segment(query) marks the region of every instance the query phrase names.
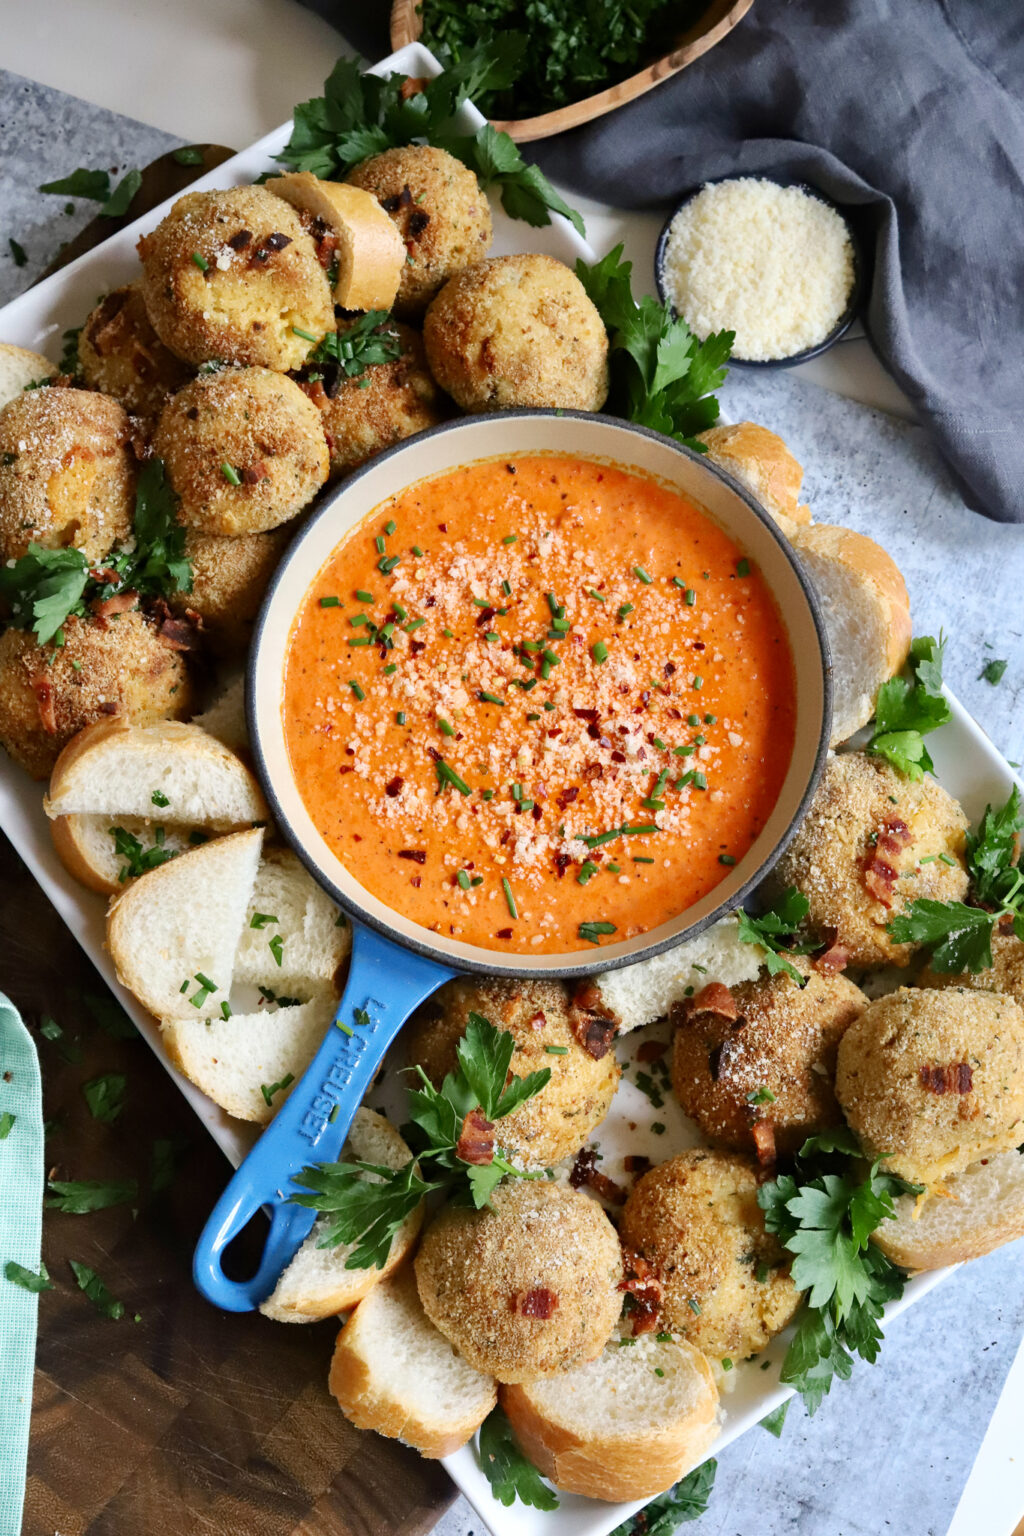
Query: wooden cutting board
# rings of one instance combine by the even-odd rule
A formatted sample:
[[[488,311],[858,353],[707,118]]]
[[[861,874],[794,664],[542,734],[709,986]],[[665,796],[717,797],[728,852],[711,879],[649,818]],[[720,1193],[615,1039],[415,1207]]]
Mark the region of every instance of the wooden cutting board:
[[[197,1295],[190,1278],[191,1253],[210,1208],[231,1170],[158,1061],[140,1039],[113,1039],[96,1023],[88,1003],[111,995],[6,839],[0,835],[0,932],[3,936],[2,984],[35,1034],[43,1067],[44,1113],[55,1124],[47,1138],[48,1172],[58,1179],[138,1179],[138,1201],[84,1216],[46,1212],[42,1255],[57,1288],[40,1296],[39,1330],[23,1536],[194,1536],[420,1536],[432,1529],[456,1493],[442,1468],[395,1443],[350,1428],[325,1389],[336,1324],[289,1326],[219,1312]],[[61,255],[53,271],[228,157],[233,151],[207,144],[201,165],[182,166],[165,154],[144,172],[142,186],[124,220],[96,219]],[[126,1108],[110,1127],[90,1117],[81,1085],[106,1072],[127,1076]],[[73,1282],[69,1258],[92,1267],[127,1310],[121,1322],[102,1317]],[[169,1190],[151,1193],[152,1144],[158,1140],[175,1144],[175,1174]],[[64,1030],[58,1041],[39,1035],[40,1020],[50,1017]]]

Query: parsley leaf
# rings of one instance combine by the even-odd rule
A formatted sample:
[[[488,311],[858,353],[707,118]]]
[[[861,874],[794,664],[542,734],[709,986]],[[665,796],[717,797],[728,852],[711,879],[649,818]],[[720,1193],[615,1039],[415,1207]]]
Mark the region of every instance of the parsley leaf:
[[[738,936],[742,942],[755,945],[761,949],[764,962],[770,975],[784,973],[803,987],[806,978],[785,956],[780,940],[795,935],[809,913],[809,900],[797,888],[790,886],[773,905],[755,918],[741,908],[737,910]],[[807,952],[804,946],[786,946],[794,953]]]
[[[952,716],[950,705],[942,689],[942,665],[945,642],[940,634],[939,641],[927,635],[914,640],[910,652],[910,680],[904,677],[891,678],[880,688],[876,704],[875,731],[867,748],[868,752],[882,757],[913,780],[921,780],[926,771],[933,772],[934,766],[923,740],[924,736],[948,722]]]
[[[611,1536],[672,1536],[679,1525],[697,1520],[707,1511],[717,1472],[717,1460],[709,1459],[696,1468],[671,1489],[656,1498],[639,1513],[615,1529]]]
[[[777,1439],[781,1438],[785,1421],[792,1398],[788,1398],[759,1422],[760,1426],[770,1433]]]
[[[12,237],[8,237],[8,244],[11,255],[16,267],[21,268],[27,264],[28,259],[27,254],[23,246]]]
[[[895,942],[934,946],[931,962],[934,969],[944,973],[979,972],[992,966],[991,940],[997,919],[996,914],[958,902],[945,902],[923,898],[912,902],[905,912],[896,915],[886,924],[886,930]]]
[[[44,1263],[40,1262],[39,1272],[35,1273],[15,1261],[8,1261],[4,1267],[5,1278],[11,1283],[28,1292],[35,1293],[55,1289]]]
[[[536,226],[549,224],[552,211],[568,217],[581,235],[585,232],[582,218],[564,202],[537,166],[527,163],[510,137],[486,123],[474,136],[459,132],[455,117],[464,100],[510,86],[526,40],[508,31],[477,45],[419,90],[404,96],[406,77],[397,74],[384,78],[363,74],[354,60],[340,59],[325,82],[323,95],[295,107],[291,139],[278,160],[292,169],[309,171],[324,179],[339,179],[357,163],[388,148],[427,143],[444,149],[465,163],[485,186],[496,185],[507,214]]]
[[[16,1122],[17,1117],[12,1113],[8,1111],[0,1112],[0,1140],[6,1140]]]
[[[136,168],[128,171],[108,197],[99,211],[100,215],[112,218],[124,215],[142,184],[142,172]]]
[[[82,1000],[86,1009],[95,1023],[111,1038],[117,1040],[139,1039],[137,1029],[121,1006],[110,995],[83,993]]]
[[[997,686],[1002,680],[1008,665],[1008,659],[992,659],[987,662],[978,676],[993,686]]]
[[[383,1268],[388,1256],[393,1236],[427,1193],[441,1185],[426,1182],[418,1176],[415,1160],[410,1160],[400,1171],[363,1162],[322,1164],[304,1168],[293,1180],[312,1193],[291,1196],[291,1202],[321,1212],[328,1218],[318,1247],[356,1244],[346,1261],[346,1269]]]
[[[145,595],[165,595],[171,591],[192,591],[192,569],[185,555],[186,528],[177,521],[178,497],[171,487],[163,461],[152,457],[143,467],[139,477],[134,518],[135,547],[130,563],[122,578],[121,587],[130,587]]]
[[[553,1511],[559,1507],[559,1500],[556,1494],[542,1479],[538,1471],[521,1451],[508,1419],[500,1407],[495,1407],[480,1427],[480,1462],[494,1497],[502,1506],[510,1507],[518,1500],[526,1505],[545,1511]]]
[[[60,374],[75,378],[79,377],[81,370],[81,366],[78,354],[79,341],[83,326],[66,330],[62,335],[62,353],[58,366]]]
[[[401,340],[398,332],[386,311],[374,310],[361,315],[356,321],[341,331],[326,334],[309,356],[307,363],[318,364],[335,363],[348,378],[360,377],[368,367],[395,361],[401,356]]]
[[[53,1196],[45,1200],[45,1207],[69,1214],[86,1214],[121,1204],[130,1204],[138,1198],[138,1186],[135,1178],[117,1181],[48,1181],[48,1188],[54,1192]]]
[[[1020,851],[1020,834],[1024,829],[1024,818],[1019,790],[1014,786],[1006,803],[997,810],[988,804],[977,832],[968,832],[966,840],[967,856],[975,896],[981,902],[1002,905],[1015,898],[1020,884],[1016,869]]]
[[[631,292],[632,263],[624,260],[621,243],[593,267],[579,259],[575,271],[602,317],[610,336],[611,389],[609,411],[673,437],[696,451],[706,451],[695,435],[711,426],[718,419],[719,407],[713,392],[723,383],[734,337],[732,331],[713,334],[700,343],[683,319],[675,316],[655,298],[646,295],[637,303]]]
[[[906,1276],[869,1241],[879,1224],[894,1217],[894,1196],[920,1189],[884,1172],[881,1158],[866,1169],[856,1138],[846,1128],[807,1139],[801,1148],[793,1171],[763,1184],[756,1195],[765,1217],[765,1226],[793,1256],[793,1282],[807,1294],[807,1303],[785,1357],[780,1380],[799,1389],[811,1414],[820,1404],[835,1377],[849,1379],[855,1352],[872,1363],[877,1358],[882,1336],[878,1325],[885,1303],[901,1295]]]
[[[120,1320],[125,1315],[125,1304],[115,1299],[97,1273],[89,1267],[74,1260],[69,1260],[69,1264],[77,1284],[101,1314],[112,1320]]]
[[[16,627],[33,629],[40,644],[45,644],[60,632],[63,624],[70,615],[84,616],[87,611],[83,598],[89,579],[89,562],[80,550],[73,548],[50,549],[30,542],[27,552],[12,564],[0,566],[0,596],[10,608],[10,622]]]
[[[91,1080],[82,1085],[82,1092],[91,1115],[95,1119],[110,1126],[118,1119],[124,1108],[127,1080],[126,1075],[119,1073],[109,1073]]]

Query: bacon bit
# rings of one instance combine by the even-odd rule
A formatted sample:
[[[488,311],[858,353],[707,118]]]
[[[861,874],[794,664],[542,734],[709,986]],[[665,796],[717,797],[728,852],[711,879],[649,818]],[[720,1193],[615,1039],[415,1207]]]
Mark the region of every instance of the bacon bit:
[[[849,950],[838,938],[838,930],[832,926],[825,930],[826,949],[812,960],[812,968],[819,973],[829,975],[842,972],[849,963]]]
[[[528,1022],[531,1030],[538,1031],[544,1028],[546,1024],[546,1014],[541,1010],[537,1010],[530,1018]]]
[[[685,1010],[688,1018],[701,1014],[713,1014],[726,1020],[735,1021],[739,1016],[739,1011],[735,1000],[729,988],[717,981],[707,985],[685,1003]]]
[[[712,1081],[717,1083],[728,1072],[735,1044],[733,1040],[726,1040],[709,1050],[708,1061],[709,1071]]]
[[[518,1310],[521,1316],[543,1320],[549,1319],[558,1308],[558,1294],[548,1288],[538,1287],[530,1290],[518,1304]],[[517,1299],[513,1297],[512,1310],[517,1310]]]
[[[303,391],[319,411],[325,411],[329,403],[329,397],[321,380],[310,381],[299,378],[298,382]]]
[[[181,652],[197,650],[201,642],[198,631],[187,621],[166,616],[160,623],[157,630],[157,638],[170,649]]]
[[[626,1171],[631,1173],[642,1174],[648,1170],[651,1166],[651,1159],[645,1155],[627,1155],[624,1159],[624,1167]]]
[[[274,232],[269,235],[264,242],[266,249],[273,252],[279,251],[285,248],[288,244],[292,243],[292,238],[280,232]]]
[[[883,824],[877,835],[876,846],[880,847],[891,853],[896,854],[913,840],[909,829],[903,821],[894,819]]]
[[[951,1063],[945,1066],[922,1066],[919,1071],[919,1079],[922,1087],[938,1095],[949,1093],[967,1094],[973,1090],[973,1071],[969,1063]]]
[[[385,792],[388,797],[393,798],[397,797],[400,793],[404,783],[404,779],[400,775],[396,775],[385,784]]]
[[[494,1159],[495,1140],[493,1123],[485,1118],[480,1108],[474,1108],[464,1118],[455,1150],[456,1156],[463,1161],[474,1166],[490,1165]]]
[[[241,479],[245,485],[256,485],[262,481],[270,478],[270,471],[266,464],[261,459],[250,465],[241,469]]]
[[[584,1147],[577,1155],[569,1176],[569,1182],[572,1188],[578,1189],[586,1185],[611,1204],[625,1204],[626,1192],[613,1180],[599,1171],[597,1167],[597,1153],[593,1147]]]
[[[406,77],[400,87],[400,97],[404,101],[424,90],[427,83],[426,77]]]
[[[398,851],[398,858],[409,860],[422,865],[426,863],[426,852],[423,850],[403,849]]]
[[[253,236],[249,230],[244,229],[239,231],[226,242],[229,247],[237,252],[243,250],[251,243]]]
[[[574,995],[572,1001],[572,1007],[580,1012],[607,1020],[617,1025],[618,1019],[610,1010],[598,986],[593,983],[585,983]]]
[[[110,700],[102,702],[98,707],[98,712],[103,715],[108,715],[112,716],[120,713],[120,704],[114,700]]]
[[[897,872],[891,865],[874,855],[866,863],[864,871],[864,883],[868,891],[886,908],[891,908],[894,903],[894,887],[898,877]]]
[[[599,711],[596,709],[573,708],[572,713],[576,718],[592,722],[597,722],[599,718]]]
[[[405,207],[411,206],[413,201],[411,190],[407,184],[404,185],[400,194],[396,194],[380,200],[381,206],[387,213],[394,213]]]
[[[573,1030],[580,1044],[594,1060],[601,1060],[609,1051],[616,1032],[616,1024],[610,1020],[584,1013],[573,1021]]]
[[[110,617],[131,610],[137,606],[139,599],[139,594],[135,591],[125,591],[111,596],[103,600],[96,599],[90,606],[97,619],[99,627],[105,629],[109,627],[107,621]]]
[[[408,219],[406,227],[407,235],[413,239],[418,239],[430,223],[430,214],[424,210],[418,208],[413,210]]]
[[[653,1040],[647,1040],[642,1043],[637,1051],[636,1060],[643,1063],[648,1063],[659,1059],[665,1055],[668,1049],[668,1042]]]
[[[49,734],[56,734],[58,729],[56,716],[54,694],[50,680],[43,675],[39,674],[31,678],[31,687],[36,699],[40,720],[45,731]]]
[[[632,1297],[631,1323],[633,1335],[638,1336],[653,1331],[658,1327],[663,1297],[663,1286],[648,1261],[631,1249],[623,1249],[623,1260],[625,1277],[617,1288]]]
[[[774,1127],[770,1121],[764,1120],[758,1120],[752,1127],[752,1133],[758,1162],[763,1166],[774,1164],[777,1156],[776,1151]]]

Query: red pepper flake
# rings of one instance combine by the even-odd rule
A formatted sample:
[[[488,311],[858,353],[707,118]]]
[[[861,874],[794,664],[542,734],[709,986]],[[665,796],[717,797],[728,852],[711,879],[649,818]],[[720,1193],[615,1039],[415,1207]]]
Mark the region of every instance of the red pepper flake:
[[[338,768],[339,775],[342,775],[354,772],[354,768],[350,765],[344,765]]]
[[[578,786],[570,786],[560,792],[557,798],[557,804],[560,809],[564,810],[578,798],[580,792]]]
[[[480,1108],[474,1108],[464,1118],[455,1150],[456,1156],[464,1162],[474,1166],[488,1165],[494,1161],[495,1140],[493,1123],[487,1120]]]
[[[613,1204],[625,1204],[626,1192],[613,1180],[599,1171],[597,1167],[597,1153],[593,1147],[584,1147],[577,1155],[569,1176],[569,1182],[572,1188],[577,1189],[587,1185],[604,1199]]]
[[[247,485],[255,485],[270,478],[270,472],[265,462],[260,459],[241,469],[241,476],[242,482]]]
[[[559,852],[554,855],[554,862],[557,875],[559,879],[563,878],[566,869],[572,862],[570,856],[562,852]]]
[[[576,718],[587,721],[596,722],[599,720],[599,711],[595,709],[574,708],[572,712]]]
[[[546,1287],[538,1287],[530,1290],[518,1303],[516,1298],[512,1298],[512,1311],[518,1310],[521,1316],[543,1320],[549,1319],[558,1308],[558,1294]]]
[[[426,863],[426,852],[423,850],[406,849],[398,851],[398,857],[404,859],[412,861],[422,865]]]
[[[401,775],[396,775],[385,784],[385,794],[391,798],[395,798],[399,795],[404,784],[404,780]]]
[[[625,1277],[617,1289],[628,1294],[632,1302],[630,1313],[633,1335],[638,1336],[653,1331],[658,1327],[663,1297],[663,1287],[648,1261],[631,1249],[623,1249],[623,1261]]]
[[[414,639],[410,641],[410,652],[412,655],[416,655],[422,652],[426,647],[426,642],[417,641]]]
[[[476,627],[479,627],[490,621],[494,617],[496,610],[492,607],[488,606],[481,609],[476,621]]]
[[[512,939],[513,931],[511,927],[507,927],[497,931],[496,930],[495,937],[499,939],[506,940]]]
[[[919,1071],[919,1081],[924,1088],[939,1096],[949,1093],[967,1094],[973,1090],[973,1069],[967,1062],[963,1063],[951,1063],[945,1066],[922,1066]]]

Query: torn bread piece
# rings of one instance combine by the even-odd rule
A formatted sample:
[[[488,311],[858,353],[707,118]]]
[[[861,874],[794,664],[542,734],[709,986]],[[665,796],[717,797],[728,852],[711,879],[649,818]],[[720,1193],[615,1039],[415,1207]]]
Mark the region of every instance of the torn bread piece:
[[[740,941],[737,918],[730,914],[704,931],[700,936],[641,962],[599,975],[586,985],[586,1002],[590,1010],[615,1021],[620,1034],[636,1029],[667,1015],[672,1005],[715,981],[728,987],[757,978],[762,961],[760,948]]]

